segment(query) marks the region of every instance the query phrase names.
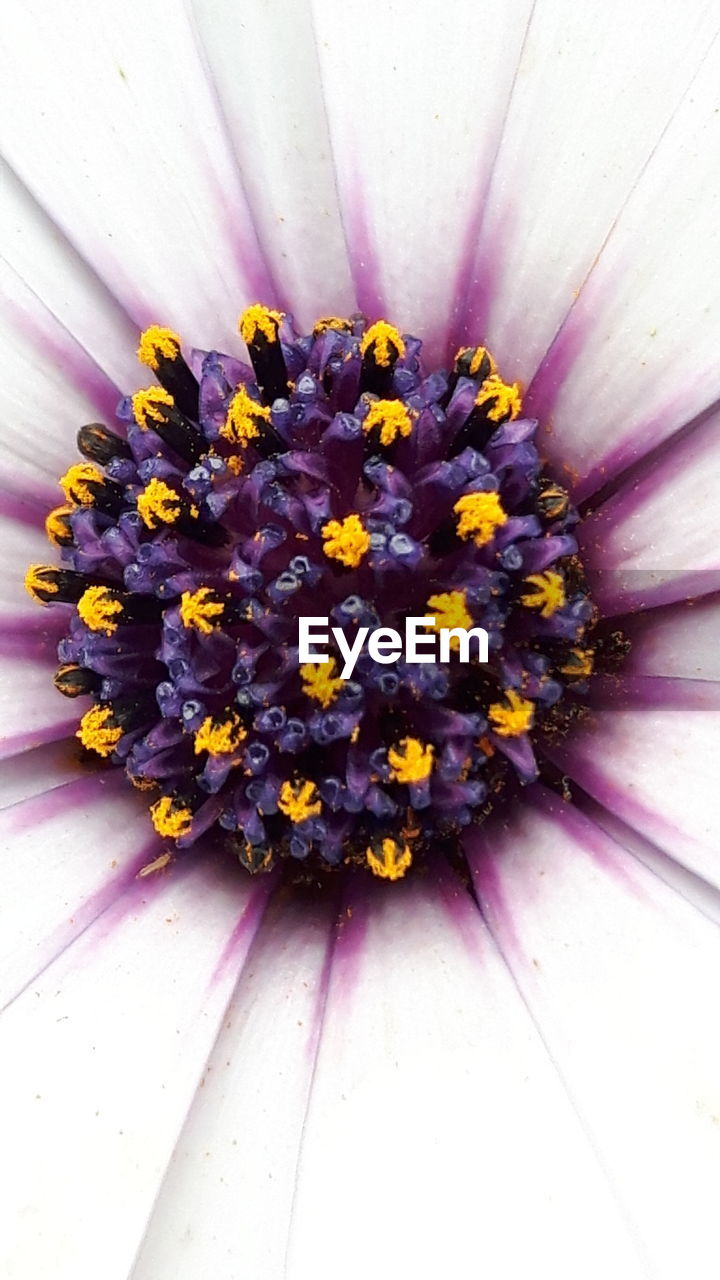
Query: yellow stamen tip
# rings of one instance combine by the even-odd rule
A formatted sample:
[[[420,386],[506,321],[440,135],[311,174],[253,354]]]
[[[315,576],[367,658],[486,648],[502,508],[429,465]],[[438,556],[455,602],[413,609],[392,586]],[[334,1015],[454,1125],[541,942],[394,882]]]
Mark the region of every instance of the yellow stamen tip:
[[[459,349],[455,358],[455,363],[458,365],[463,358],[470,357],[469,363],[467,367],[471,377],[475,377],[480,371],[486,361],[489,368],[489,374],[497,374],[497,365],[490,351],[485,346],[479,346],[474,348],[469,347]]]
[[[467,597],[465,592],[459,591],[452,591],[434,595],[429,598],[427,606],[433,613],[427,617],[434,617],[434,623],[431,629],[438,633],[442,628],[452,629],[456,628],[471,629],[473,622],[472,617],[467,607]],[[459,648],[459,638],[455,636],[450,636],[450,647],[454,649]]]
[[[389,837],[382,840],[375,848],[368,847],[366,851],[367,864],[375,876],[393,881],[402,878],[412,863],[412,851],[407,843],[401,844],[394,839]]]
[[[351,514],[341,521],[331,520],[323,526],[321,531],[324,542],[323,551],[328,558],[335,559],[350,568],[357,568],[370,547],[370,536],[357,514]]]
[[[302,692],[311,699],[320,703],[323,708],[327,708],[334,701],[345,682],[342,678],[336,675],[336,662],[334,658],[330,658],[327,662],[315,664],[309,663],[300,666],[299,671],[302,682]]]
[[[179,335],[172,329],[156,325],[151,325],[141,335],[137,352],[137,357],[140,362],[154,372],[158,370],[161,360],[173,361],[179,356],[181,348],[181,341]]]
[[[521,598],[521,603],[530,608],[537,608],[543,618],[549,618],[566,604],[566,595],[563,575],[551,569],[540,573],[529,575],[525,581],[537,590],[526,592]]]
[[[352,328],[351,322],[347,319],[332,316],[320,318],[316,321],[313,328],[313,337],[317,338],[328,330],[334,330],[342,332],[351,332]]]
[[[532,727],[534,715],[534,703],[524,698],[513,690],[508,690],[503,693],[507,703],[496,703],[489,706],[488,716],[493,730],[499,737],[514,737],[519,736],[526,732]]]
[[[163,796],[150,807],[150,817],[156,832],[164,838],[180,838],[189,832],[192,824],[192,814],[191,810],[172,797]]]
[[[277,341],[278,329],[283,317],[282,313],[257,303],[248,307],[239,318],[238,326],[240,334],[247,345],[253,344],[260,333],[270,343]]]
[[[577,647],[569,650],[563,663],[559,668],[560,672],[571,677],[579,678],[591,675],[594,668],[594,650]]]
[[[89,709],[82,717],[76,736],[85,748],[94,752],[104,758],[110,756],[123,735],[123,729],[114,722],[114,713],[110,704],[102,705],[98,704]]]
[[[506,384],[497,374],[492,373],[485,380],[480,387],[475,400],[475,405],[479,408],[492,403],[492,407],[487,410],[487,416],[490,421],[497,422],[508,419],[512,420],[516,418],[521,411],[522,403],[520,387],[518,383]]]
[[[77,605],[78,614],[81,620],[90,630],[103,633],[109,636],[115,632],[123,612],[123,607],[122,603],[111,589],[103,586],[91,586],[84,592]]]
[[[138,512],[147,528],[153,530],[162,525],[171,525],[179,519],[182,513],[182,506],[176,491],[160,479],[153,478],[138,496],[137,501]]]
[[[246,731],[239,716],[231,711],[225,721],[220,721],[210,716],[206,717],[195,735],[194,744],[195,755],[206,751],[212,756],[225,755],[234,753],[247,736]]]
[[[299,823],[319,814],[322,808],[315,784],[306,780],[300,780],[295,783],[286,780],[282,785],[278,801],[278,807],[290,820],[294,824]]]
[[[215,627],[221,622],[225,607],[223,603],[215,598],[214,592],[209,587],[202,587],[193,593],[186,592],[181,595],[180,615],[183,626],[187,629],[194,629],[205,635],[210,635]]]
[[[138,424],[142,430],[152,429],[153,425],[164,421],[169,410],[174,409],[174,400],[172,395],[163,388],[154,386],[136,392],[132,397],[133,414]]]
[[[492,491],[483,491],[463,495],[455,504],[453,510],[458,517],[457,533],[464,540],[472,538],[475,546],[479,548],[490,542],[498,529],[507,523],[508,517],[496,492]]]
[[[89,462],[72,465],[60,479],[59,483],[68,502],[77,505],[93,505],[95,497],[88,484],[102,484],[105,480],[99,469]]]
[[[420,740],[410,737],[405,737],[399,744],[398,748],[393,747],[388,750],[388,761],[393,772],[394,779],[400,783],[409,784],[423,781],[428,778],[432,770],[434,754],[434,747],[430,744],[423,744]]]
[[[260,421],[269,421],[271,416],[270,408],[260,404],[250,396],[244,387],[240,386],[236,391],[228,408],[226,420],[220,428],[220,434],[229,441],[245,448],[250,441],[259,437],[261,433]]]
[[[71,539],[72,533],[68,526],[68,519],[73,513],[75,509],[72,505],[62,505],[49,512],[45,521],[45,529],[46,535],[51,544],[58,547],[68,545]]]
[[[27,569],[24,580],[24,587],[35,603],[46,605],[48,601],[44,600],[41,593],[48,595],[56,595],[59,589],[57,582],[46,575],[54,573],[53,566],[33,564]]]
[[[363,357],[373,348],[372,355],[376,364],[386,368],[405,355],[406,349],[405,342],[397,329],[384,320],[379,320],[370,326],[363,335],[360,344],[360,352]]]
[[[378,400],[372,404],[362,424],[363,430],[368,435],[374,428],[379,428],[381,445],[387,446],[394,442],[398,435],[406,438],[411,434],[413,421],[410,411],[398,400]]]

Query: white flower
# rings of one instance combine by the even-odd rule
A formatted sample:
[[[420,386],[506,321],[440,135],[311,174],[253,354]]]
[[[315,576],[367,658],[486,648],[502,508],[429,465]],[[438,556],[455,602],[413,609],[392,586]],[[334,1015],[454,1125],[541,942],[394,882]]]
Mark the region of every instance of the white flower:
[[[157,1280],[405,1277],[708,1278],[717,1274],[720,1041],[717,1018],[719,842],[718,554],[720,347],[720,89],[717,10],[699,0],[447,0],[342,5],[331,0],[127,0],[123,5],[75,0],[6,0],[0,70],[2,201],[0,439],[2,794],[2,1217],[0,1271],[15,1280]],[[470,859],[477,902],[448,870],[392,886],[354,883],[339,902],[283,897],[221,862],[137,876],[154,855],[144,808],[112,773],[80,773],[68,759],[76,718],[50,689],[57,631],[20,593],[27,560],[46,557],[40,530],[79,423],[112,414],[119,394],[144,382],[134,357],[137,330],[153,320],[176,327],[190,345],[227,347],[238,311],[258,298],[293,310],[301,323],[362,308],[423,337],[431,362],[461,338],[487,341],[505,373],[528,386],[528,405],[547,425],[544,449],[582,498],[607,497],[585,528],[602,607],[617,617],[643,606],[620,703],[613,688],[586,732],[557,746],[555,761],[576,785],[576,808],[535,789],[506,826],[488,826]]]

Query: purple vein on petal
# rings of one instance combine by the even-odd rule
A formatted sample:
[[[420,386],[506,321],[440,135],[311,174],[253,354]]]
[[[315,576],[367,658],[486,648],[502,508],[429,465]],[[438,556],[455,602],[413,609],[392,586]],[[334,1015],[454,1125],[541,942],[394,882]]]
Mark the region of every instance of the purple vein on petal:
[[[519,73],[538,2],[534,0],[530,8],[494,149],[492,158],[485,173],[480,175],[472,208],[463,240],[450,315],[445,333],[445,344],[448,360],[464,342],[484,342],[496,280],[494,265],[503,249],[503,245],[483,243],[482,232],[487,200],[506,128]]]
[[[78,391],[82,393],[100,414],[114,421],[116,409],[122,394],[113,381],[101,368],[95,359],[71,332],[55,313],[31,290],[52,324],[42,324],[26,315],[20,306],[6,304],[13,314],[15,327],[25,334],[38,353],[38,357],[51,362],[69,374],[70,379]],[[55,326],[59,327],[62,337],[51,330]]]
[[[714,681],[669,675],[623,675],[617,676],[595,676],[590,687],[590,704],[599,708],[633,709],[642,707],[659,709],[704,710],[720,709],[720,684]]]
[[[609,281],[600,289],[594,275],[595,269],[623,215],[682,105],[689,96],[715,41],[712,41],[669,114],[662,129],[630,186],[581,284],[575,291],[573,300],[558,328],[526,392],[525,410],[547,424],[551,423],[558,393],[595,328],[593,315],[583,317],[584,291],[591,280],[596,291],[595,302],[602,304],[602,296],[610,287]],[[581,501],[606,482],[612,473],[611,466],[624,467],[637,460],[637,446],[632,440],[609,452],[605,460],[586,477],[579,477],[573,493],[577,501]],[[645,423],[636,434],[636,439],[645,439],[645,449],[652,449],[653,435],[650,424]],[[627,282],[623,274],[613,283],[618,287]],[[548,442],[552,445],[552,432]]]
[[[225,234],[233,247],[235,259],[258,299],[262,299],[266,305],[274,305],[286,311],[290,308],[266,254],[259,228],[257,214],[252,204],[226,114],[194,12],[188,3],[185,7],[185,13],[192,40],[215,111],[223,138],[233,162],[252,228],[254,243],[248,244],[246,238],[238,238],[235,211],[228,205],[226,194],[219,188],[214,174],[207,170],[208,184],[215,188],[215,193],[226,219]]]
[[[4,477],[0,474],[0,516],[39,531],[44,531],[45,519],[49,510],[58,505],[59,495],[53,489],[22,479],[22,491],[17,491],[14,487],[16,481],[14,477]]]
[[[142,868],[155,860],[162,851],[162,847],[157,838],[151,838],[137,853],[122,866],[115,867],[105,881],[74,909],[71,915],[49,934],[47,939],[49,953],[37,969],[33,970],[17,988],[7,992],[0,1010],[0,1015],[73,945],[73,944],[114,907],[115,911],[113,923],[118,924],[130,910],[136,909],[139,897],[151,891],[144,880],[137,880]]]
[[[575,785],[573,791],[573,804],[618,845],[692,905],[715,923],[720,923],[720,890],[699,873],[681,864],[658,845],[626,823],[613,812],[608,810]]]
[[[21,656],[31,661],[44,662],[56,665],[58,644],[67,631],[67,616],[29,614],[26,616],[19,614],[15,616],[3,616],[0,620],[0,656],[9,657]]]
[[[133,344],[137,336],[138,326],[136,319],[129,311],[122,299],[82,251],[69,232],[52,214],[36,192],[17,172],[4,153],[0,151],[0,157],[15,181],[24,191],[49,225],[51,233],[62,238],[68,250],[90,275],[98,287],[117,312],[119,312],[127,326],[129,343]]]

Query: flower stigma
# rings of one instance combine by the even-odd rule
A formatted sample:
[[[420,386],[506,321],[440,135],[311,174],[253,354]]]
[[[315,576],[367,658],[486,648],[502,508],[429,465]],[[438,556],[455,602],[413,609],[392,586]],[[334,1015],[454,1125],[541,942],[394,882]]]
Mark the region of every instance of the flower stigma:
[[[449,371],[423,369],[420,342],[383,319],[325,317],[304,335],[287,315],[257,303],[243,312],[238,326],[250,360],[212,350],[187,352],[175,331],[153,324],[140,337],[137,357],[158,382],[120,401],[115,425],[84,425],[77,436],[81,457],[58,482],[65,501],[47,516],[46,533],[60,563],[30,566],[25,585],[37,603],[67,612],[54,687],[66,697],[87,699],[76,734],[85,759],[120,769],[149,799],[150,822],[171,847],[142,872],[163,869],[200,839],[222,843],[253,874],[281,865],[317,875],[339,865],[359,865],[382,880],[397,881],[439,851],[452,856],[464,829],[506,806],[545,770],[543,741],[581,715],[602,647],[574,533],[579,517],[562,486],[546,471],[535,442],[537,421],[523,416],[521,387],[505,381],[485,346],[462,348]],[[344,659],[362,629],[401,629],[409,618],[436,630],[483,628],[488,638],[487,661],[462,658],[454,636],[438,661],[363,651],[343,675]],[[330,652],[324,661],[299,660],[300,619],[331,619]]]

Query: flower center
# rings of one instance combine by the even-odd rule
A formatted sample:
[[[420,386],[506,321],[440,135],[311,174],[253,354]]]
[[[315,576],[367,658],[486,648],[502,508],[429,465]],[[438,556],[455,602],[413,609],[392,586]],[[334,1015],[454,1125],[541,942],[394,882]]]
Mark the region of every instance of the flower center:
[[[70,609],[55,685],[65,696],[90,698],[76,734],[87,754],[123,768],[134,784],[151,792],[150,817],[158,833],[183,850],[205,833],[223,837],[250,872],[292,859],[316,866],[359,862],[380,877],[396,881],[431,848],[451,848],[464,827],[485,817],[538,775],[539,733],[566,708],[574,715],[593,668],[595,610],[588,596],[572,530],[579,519],[564,490],[545,473],[534,440],[537,422],[522,417],[521,388],[505,382],[484,346],[461,350],[450,372],[423,370],[420,342],[380,320],[326,318],[302,336],[287,316],[256,304],[239,321],[252,364],[216,351],[183,354],[179,336],[155,325],[142,335],[138,355],[160,383],[120,402],[116,431],[93,423],[77,435],[81,461],[59,481],[66,502],[49,514],[45,528],[63,563],[30,567],[25,585],[37,601]],[[302,618],[324,618],[350,651],[363,628],[401,629],[408,618],[449,639],[438,660],[418,651],[413,660],[371,648],[356,655],[350,676],[334,639],[324,661],[300,661],[299,626]],[[460,634],[475,627],[487,634],[487,661],[462,650]]]

